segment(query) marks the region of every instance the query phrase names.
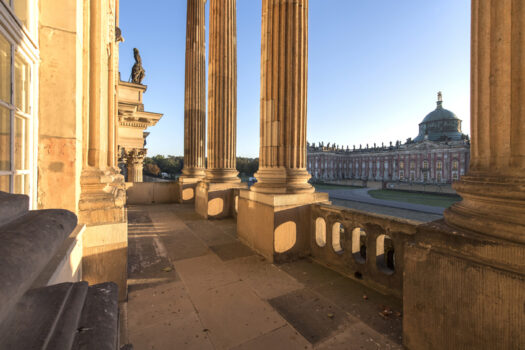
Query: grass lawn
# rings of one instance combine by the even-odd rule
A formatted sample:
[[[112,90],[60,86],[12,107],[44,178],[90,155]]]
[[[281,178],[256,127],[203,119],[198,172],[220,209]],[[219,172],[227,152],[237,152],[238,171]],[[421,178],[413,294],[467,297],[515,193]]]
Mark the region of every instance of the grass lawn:
[[[354,189],[361,188],[363,187],[352,186],[342,185],[324,184],[313,184],[316,190],[321,190],[340,189]]]
[[[426,205],[446,208],[457,202],[461,200],[461,197],[456,195],[440,194],[430,194],[426,193],[412,192],[393,190],[372,190],[368,192],[371,197],[378,199],[389,200],[412,203],[417,204],[422,204]]]

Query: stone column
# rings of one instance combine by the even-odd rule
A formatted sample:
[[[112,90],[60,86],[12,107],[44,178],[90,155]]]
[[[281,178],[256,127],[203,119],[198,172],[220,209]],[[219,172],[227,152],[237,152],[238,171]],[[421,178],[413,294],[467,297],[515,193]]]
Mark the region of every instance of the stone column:
[[[256,175],[258,182],[252,187],[252,191],[267,193],[311,193],[315,191],[308,181],[310,176],[306,169],[307,150],[306,143],[308,43],[308,0],[289,1],[263,0],[262,11],[261,101],[260,136],[260,161],[259,170]]]
[[[259,170],[256,175],[258,182],[248,190],[239,190],[237,232],[242,241],[271,261],[285,261],[308,255],[311,229],[311,203],[328,203],[328,195],[324,193],[316,193],[308,181],[310,176],[306,169],[307,159],[306,127],[307,95],[308,0],[285,1],[281,0],[263,0],[262,9],[261,105],[261,116],[260,161]]]
[[[468,174],[453,186],[464,199],[445,211],[445,220],[419,225],[411,243],[405,245],[403,260],[403,339],[406,349],[521,349],[525,343],[523,302],[525,295],[525,137],[525,0],[472,0],[471,61],[471,161]],[[450,156],[447,152],[443,156],[443,178],[449,175]]]
[[[206,181],[214,183],[235,182],[240,182],[236,168],[236,126],[237,104],[237,56],[236,33],[236,0],[210,0],[209,56],[208,105],[208,162],[206,172]]]
[[[236,33],[236,0],[210,0],[210,34],[208,97],[208,160],[205,179],[196,188],[195,206],[197,213],[203,217],[223,218],[232,215],[234,208],[233,188],[246,188],[240,181],[236,167],[236,129],[237,97],[237,56]]]
[[[205,144],[206,102],[205,91],[206,87],[205,64],[205,6],[206,0],[187,0],[187,7],[186,51],[185,72],[185,98],[184,131],[184,166],[182,172],[182,179],[202,179],[205,175],[204,171],[205,165]]]
[[[473,0],[472,8],[471,89],[471,157],[469,173],[453,186],[464,200],[445,211],[445,219],[449,224],[495,236],[525,243],[525,151],[525,40],[525,3],[521,1],[487,1]]]
[[[127,155],[128,182],[138,183],[139,182],[143,182],[143,166],[144,158],[146,154],[147,150],[145,149],[132,149]]]

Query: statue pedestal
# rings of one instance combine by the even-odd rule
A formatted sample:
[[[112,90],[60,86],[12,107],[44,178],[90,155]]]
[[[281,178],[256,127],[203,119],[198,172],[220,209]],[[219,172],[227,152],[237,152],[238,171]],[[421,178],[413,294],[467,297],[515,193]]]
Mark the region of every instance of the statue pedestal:
[[[206,219],[220,219],[233,216],[236,212],[237,202],[234,192],[235,189],[247,189],[247,184],[238,182],[239,183],[211,183],[204,181],[198,184],[195,191],[195,210],[200,216]]]
[[[311,214],[311,204],[318,203],[329,203],[328,193],[276,194],[268,194],[241,189],[238,204],[237,231],[239,239],[262,255],[271,262],[284,262],[308,255],[310,234],[313,221]]]

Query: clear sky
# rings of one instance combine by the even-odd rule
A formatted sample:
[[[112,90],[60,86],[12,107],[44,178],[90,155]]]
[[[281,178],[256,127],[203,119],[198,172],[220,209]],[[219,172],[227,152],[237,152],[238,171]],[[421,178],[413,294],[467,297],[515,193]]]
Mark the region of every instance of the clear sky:
[[[418,135],[418,123],[435,107],[438,90],[443,92],[444,106],[463,120],[463,132],[470,134],[470,67],[470,0],[309,0],[308,140],[313,143],[321,141],[353,146],[401,140]],[[144,83],[149,86],[144,98],[146,110],[165,114],[158,125],[149,129],[148,155],[183,155],[184,83],[186,13],[186,0],[155,0],[147,3],[142,0],[120,0],[120,24],[125,40],[120,46],[120,69],[123,80],[127,80],[134,62],[132,52],[134,47],[139,47],[146,72]],[[258,157],[259,141],[261,0],[237,0],[238,81],[237,156]],[[208,1],[206,14],[208,23]]]

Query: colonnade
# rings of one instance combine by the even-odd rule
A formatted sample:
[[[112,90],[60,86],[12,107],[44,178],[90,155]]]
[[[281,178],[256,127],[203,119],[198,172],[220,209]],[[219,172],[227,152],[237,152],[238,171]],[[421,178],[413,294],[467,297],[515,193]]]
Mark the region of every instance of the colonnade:
[[[261,67],[260,168],[256,176],[258,181],[251,191],[272,194],[312,193],[315,189],[307,182],[310,177],[306,169],[306,134],[308,34],[308,0],[291,1],[263,0],[262,54]],[[237,59],[236,26],[236,0],[210,0],[210,12],[208,96],[207,165],[204,172],[205,116],[205,82],[204,74],[205,40],[204,36],[206,0],[188,0],[186,58],[184,167],[181,182],[203,182],[217,184],[240,183],[236,169]],[[290,22],[285,26],[279,26],[280,22]]]

